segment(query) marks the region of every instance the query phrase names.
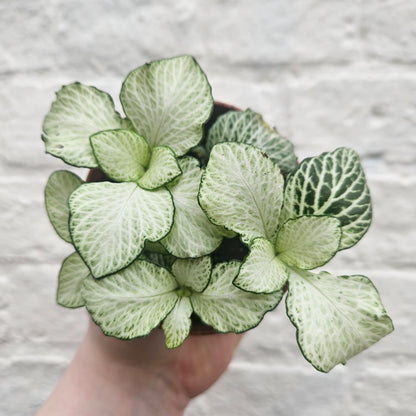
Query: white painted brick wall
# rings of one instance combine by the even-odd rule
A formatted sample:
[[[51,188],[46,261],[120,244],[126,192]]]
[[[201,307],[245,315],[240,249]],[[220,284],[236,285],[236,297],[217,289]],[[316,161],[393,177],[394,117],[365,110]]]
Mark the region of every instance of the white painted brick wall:
[[[115,2],[108,0],[0,0],[0,393],[0,416],[32,415],[62,374],[85,330],[85,311],[66,310],[55,305],[56,278],[61,260],[71,251],[53,232],[43,208],[43,187],[50,172],[66,165],[45,154],[40,137],[42,119],[60,85],[76,80],[107,90],[117,97],[122,80],[131,69],[153,59],[188,53],[196,57],[210,79],[216,99],[262,112],[267,120],[292,139],[301,158],[345,145],[355,148],[361,154],[374,200],[374,221],[369,233],[355,248],[340,254],[325,268],[338,273],[362,273],[373,279],[397,330],[374,347],[327,375],[316,372],[302,357],[295,342],[295,331],[286,317],[283,304],[256,329],[247,334],[228,372],[210,391],[193,402],[186,415],[337,416],[369,416],[416,415],[416,333],[415,329],[416,261],[416,2],[405,0],[293,0],[193,0],[122,0]]]

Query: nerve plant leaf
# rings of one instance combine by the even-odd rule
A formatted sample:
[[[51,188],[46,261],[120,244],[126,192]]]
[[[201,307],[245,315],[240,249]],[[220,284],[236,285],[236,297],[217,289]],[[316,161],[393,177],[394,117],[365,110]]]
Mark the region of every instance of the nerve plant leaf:
[[[57,93],[57,100],[52,103],[51,109],[44,119],[42,137],[46,146],[46,152],[62,159],[70,165],[93,168],[98,166],[90,145],[89,138],[92,134],[105,130],[122,128],[124,123],[121,117],[115,110],[113,101],[108,94],[95,88],[78,83],[74,83],[63,87]]]
[[[276,243],[276,251],[280,260],[291,266],[308,270],[322,266],[328,262],[337,252],[339,247],[341,236],[340,222],[337,218],[331,217],[304,216],[286,222],[279,231]]]
[[[360,240],[367,230],[371,222],[372,213],[371,200],[365,177],[358,155],[352,149],[340,148],[330,153],[325,153],[317,157],[305,159],[289,177],[286,186],[281,221],[305,215],[321,215],[337,217],[341,222],[342,230],[342,237],[339,249],[344,249],[352,246]]]
[[[248,330],[258,325],[267,311],[274,309],[280,301],[283,295],[283,291],[278,291],[271,294],[259,294],[249,293],[239,289],[232,284],[239,271],[240,263],[235,261],[217,264],[212,271],[211,279],[206,289],[201,293],[192,293],[191,300],[194,310],[203,322],[211,326],[220,332],[233,332],[240,333]]]
[[[102,171],[110,178],[118,182],[137,182],[144,174],[150,160],[151,150],[145,139],[133,131],[120,129],[116,130],[109,130],[100,132],[92,135],[90,139],[92,148],[95,156]]]
[[[157,146],[152,149],[150,163],[145,173],[138,181],[138,183],[142,188],[152,190],[160,187],[170,182],[180,175],[181,175],[181,170],[175,155],[171,149],[165,146]]]
[[[212,266],[212,261],[210,256],[205,256],[194,259],[177,259],[172,266],[172,272],[181,287],[189,288],[195,292],[202,292],[206,287],[210,279]]]
[[[179,156],[183,155],[191,148],[197,145],[202,138],[204,125],[210,116],[213,109],[213,99],[211,93],[211,88],[204,73],[194,59],[189,56],[182,56],[175,58],[162,60],[141,66],[130,73],[123,84],[120,99],[126,114],[140,135],[144,137],[152,148],[161,145],[168,146]]]
[[[363,276],[333,276],[324,272],[317,275],[302,270],[291,270],[289,281],[289,287],[288,296],[286,300],[288,316],[297,329],[297,337],[299,345],[305,357],[318,370],[327,372],[340,363],[344,364],[349,359],[378,341],[393,330],[393,324],[384,309],[377,291],[369,279]]]
[[[45,190],[45,206],[51,223],[59,236],[66,242],[73,243],[69,232],[69,197],[74,190],[84,182],[76,175],[68,171],[54,171],[49,178]]]
[[[180,166],[183,173],[180,177],[167,186],[172,195],[175,207],[174,222],[171,230],[167,236],[162,240],[162,243],[170,253],[177,257],[183,258],[192,257],[199,257],[213,252],[221,243],[224,233],[222,228],[215,225],[210,222],[198,203],[197,197],[201,178],[203,172],[200,168],[197,160],[190,157],[186,157],[180,160]]]
[[[64,307],[73,308],[84,306],[84,301],[81,292],[82,286],[85,279],[90,276],[90,271],[81,258],[78,253],[75,252],[65,259],[60,270],[58,280],[57,299],[57,303]]]
[[[176,292],[177,283],[171,274],[166,269],[142,260],[137,260],[127,268],[118,273],[99,280],[89,277],[84,282],[82,293],[87,308],[92,318],[101,328],[104,334],[123,339],[130,339],[148,335],[152,329],[156,328],[174,307],[178,299]]]
[[[83,259],[90,269],[94,277],[98,278],[116,272],[130,264],[142,251],[146,240],[153,242],[160,240],[168,233],[172,225],[174,209],[170,193],[165,189],[160,189],[156,191],[147,191],[132,183],[116,183],[104,182],[100,183],[90,183],[82,185],[70,196],[70,230],[73,243]]]
[[[329,217],[304,216],[293,220],[289,220],[280,228],[275,245],[263,238],[255,239],[250,246],[250,251],[242,266],[239,274],[234,283],[238,288],[256,293],[270,293],[283,288],[288,278],[287,266],[305,269],[311,269],[321,266],[326,263],[337,253],[341,236],[340,222],[337,218]]]
[[[214,223],[241,234],[242,239],[246,244],[258,237],[263,237],[271,241],[275,241],[278,229],[280,209],[282,204],[284,180],[277,165],[257,148],[245,144],[229,142],[216,145],[213,149],[205,172],[202,178],[199,194],[199,202],[210,220]]]
[[[193,311],[192,305],[189,297],[180,297],[175,306],[162,323],[162,328],[166,336],[165,344],[169,348],[175,348],[181,345],[189,335],[192,323],[191,319],[191,315]]]
[[[250,250],[249,254],[242,265],[239,273],[234,283],[238,288],[255,293],[270,293],[282,290],[288,278],[287,268],[284,262],[280,260],[276,252],[273,244],[264,238],[256,238],[250,245]]]
[[[219,117],[209,131],[206,142],[207,148],[210,152],[215,144],[223,142],[240,142],[254,146],[267,153],[270,158],[277,163],[282,172],[289,172],[295,168],[297,159],[294,153],[294,148],[292,143],[278,133],[279,132],[266,124],[261,115],[248,109],[245,111],[230,111]]]

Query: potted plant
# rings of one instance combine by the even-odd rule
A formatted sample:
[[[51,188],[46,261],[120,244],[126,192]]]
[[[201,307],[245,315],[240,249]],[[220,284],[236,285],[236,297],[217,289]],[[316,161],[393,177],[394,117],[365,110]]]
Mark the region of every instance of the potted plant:
[[[334,276],[324,272],[313,273],[309,270],[323,266],[339,251],[349,248],[360,240],[370,225],[372,214],[370,195],[358,155],[352,149],[342,148],[297,162],[292,144],[251,110],[241,111],[214,103],[207,78],[195,60],[188,55],[148,63],[130,72],[121,88],[120,99],[125,116],[118,113],[110,96],[96,88],[77,83],[62,87],[44,120],[42,137],[47,152],[73,166],[91,168],[87,183],[72,172],[63,170],[52,173],[45,188],[45,202],[50,221],[61,238],[74,246],[74,253],[64,260],[59,275],[57,303],[68,308],[85,307],[104,334],[122,339],[144,337],[160,325],[166,336],[166,347],[173,348],[180,346],[193,329],[204,325],[212,331],[241,333],[257,326],[267,312],[276,308],[286,292],[287,315],[297,329],[297,340],[303,355],[316,369],[326,372],[373,344],[394,329],[372,282],[365,276]]]

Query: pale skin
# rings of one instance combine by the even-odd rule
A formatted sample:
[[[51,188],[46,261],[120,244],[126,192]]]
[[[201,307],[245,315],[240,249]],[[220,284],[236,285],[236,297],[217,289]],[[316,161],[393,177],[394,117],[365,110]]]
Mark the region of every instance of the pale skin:
[[[169,350],[164,346],[164,335],[161,329],[156,329],[147,337],[126,341],[105,336],[98,327],[90,320],[87,332],[66,372],[49,398],[35,416],[59,415],[64,416],[136,416],[140,415],[165,416],[181,416],[191,399],[207,390],[221,375],[229,365],[234,351],[243,335],[226,334],[192,335],[177,349]]]

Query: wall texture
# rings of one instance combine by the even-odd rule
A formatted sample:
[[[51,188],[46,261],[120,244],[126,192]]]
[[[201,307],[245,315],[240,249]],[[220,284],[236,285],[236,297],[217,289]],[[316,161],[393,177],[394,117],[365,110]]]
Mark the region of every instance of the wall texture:
[[[416,261],[416,71],[416,2],[401,0],[290,0],[193,0],[122,0],[118,2],[107,0],[1,0],[0,5],[0,405],[0,416],[32,415],[61,376],[85,330],[86,316],[83,310],[66,310],[55,305],[56,278],[61,260],[72,250],[54,234],[43,209],[43,188],[49,173],[66,165],[45,153],[40,138],[42,120],[60,86],[76,80],[105,89],[117,97],[122,80],[131,69],[151,60],[186,53],[194,55],[208,75],[216,99],[261,112],[266,120],[294,141],[300,158],[347,145],[360,152],[374,201],[374,222],[368,234],[355,248],[340,254],[325,268],[343,274],[361,273],[372,278],[396,326],[395,332],[364,353],[326,375],[316,372],[302,357],[295,342],[295,330],[286,317],[283,305],[266,317],[260,326],[247,334],[228,372],[212,389],[192,403],[186,415],[249,416],[303,416],[416,415],[416,333],[415,329]]]

